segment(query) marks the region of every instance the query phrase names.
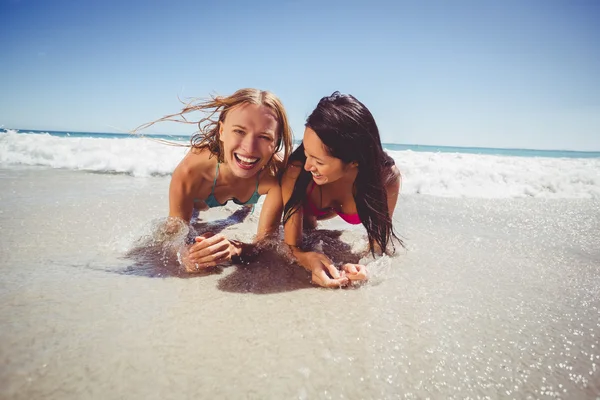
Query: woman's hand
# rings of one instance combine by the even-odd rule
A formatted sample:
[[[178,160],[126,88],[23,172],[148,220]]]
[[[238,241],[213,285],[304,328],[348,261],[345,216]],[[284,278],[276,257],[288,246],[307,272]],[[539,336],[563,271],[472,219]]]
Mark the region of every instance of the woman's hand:
[[[191,273],[198,272],[206,268],[225,263],[231,260],[231,257],[239,254],[240,250],[230,241],[220,234],[205,233],[195,238],[195,243],[188,247],[186,254],[182,256],[181,260],[187,272]]]
[[[368,279],[367,275],[367,271],[366,267],[362,265],[354,264],[347,263],[342,266],[342,270],[344,271],[347,278],[352,281],[365,281]]]
[[[301,264],[312,273],[312,282],[323,287],[332,288],[345,286],[349,283],[349,279],[341,274],[339,270],[335,267],[330,259],[323,254],[315,252],[303,252],[301,256],[297,257]]]

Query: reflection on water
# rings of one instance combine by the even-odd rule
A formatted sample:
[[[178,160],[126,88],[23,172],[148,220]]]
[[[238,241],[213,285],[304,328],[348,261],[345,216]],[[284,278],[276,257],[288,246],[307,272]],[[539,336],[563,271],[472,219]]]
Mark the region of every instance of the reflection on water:
[[[149,233],[136,240],[131,249],[126,252],[124,259],[133,262],[117,272],[122,274],[152,277],[170,277],[191,278],[223,273],[223,267],[232,267],[236,269],[219,282],[219,289],[230,292],[272,293],[310,287],[310,273],[291,261],[291,254],[287,246],[283,245],[281,233],[256,245],[260,253],[259,257],[245,265],[237,265],[233,266],[229,263],[204,270],[198,273],[187,273],[178,260],[182,252],[195,236],[209,232],[214,234],[221,233],[234,225],[242,223],[252,211],[252,207],[243,207],[226,218],[207,220],[194,219],[189,225],[177,218],[164,218],[153,221],[148,229]],[[337,266],[346,263],[359,263],[361,255],[353,252],[352,246],[341,239],[342,230],[315,229],[305,232],[303,246],[308,249],[326,253]]]

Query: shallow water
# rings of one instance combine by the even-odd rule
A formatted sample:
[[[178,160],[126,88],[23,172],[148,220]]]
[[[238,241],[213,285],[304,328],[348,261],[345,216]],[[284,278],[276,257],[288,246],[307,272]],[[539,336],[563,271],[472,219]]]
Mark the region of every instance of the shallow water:
[[[600,201],[591,199],[459,199],[413,195],[401,197],[395,217],[408,249],[369,263],[371,283],[356,289],[328,290],[311,287],[308,274],[271,249],[257,265],[222,267],[200,277],[185,277],[159,256],[123,257],[139,238],[148,235],[167,212],[168,178],[141,178],[70,171],[25,168],[0,171],[0,272],[0,397],[13,399],[50,398],[409,398],[600,398]],[[311,238],[342,258],[365,247],[363,231],[332,220]],[[239,240],[251,240],[259,210],[245,217],[245,225],[228,218],[237,208],[211,210],[204,222]]]

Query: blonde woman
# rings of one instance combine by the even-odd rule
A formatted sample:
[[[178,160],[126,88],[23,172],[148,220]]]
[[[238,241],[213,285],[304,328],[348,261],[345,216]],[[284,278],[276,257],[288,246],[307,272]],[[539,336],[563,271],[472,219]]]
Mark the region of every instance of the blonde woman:
[[[282,209],[281,190],[276,176],[279,169],[285,165],[291,152],[293,139],[286,112],[281,102],[273,93],[256,89],[241,89],[229,96],[216,96],[207,101],[188,104],[180,113],[167,116],[141,127],[142,129],[161,121],[173,121],[189,123],[184,114],[194,111],[208,112],[207,116],[198,122],[199,132],[191,137],[191,148],[172,174],[169,192],[169,216],[189,223],[195,210],[200,211],[224,205],[231,201],[239,205],[254,205],[262,195],[266,196],[259,219],[256,239],[260,240],[277,230],[280,224]],[[181,254],[180,260],[188,273],[192,273],[229,261],[239,261],[250,255],[252,246],[230,240],[220,234],[206,233],[197,237]]]

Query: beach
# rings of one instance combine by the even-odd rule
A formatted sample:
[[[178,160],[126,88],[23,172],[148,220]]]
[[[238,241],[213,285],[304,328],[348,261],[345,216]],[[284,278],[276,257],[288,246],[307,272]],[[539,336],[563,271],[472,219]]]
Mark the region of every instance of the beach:
[[[361,258],[370,270],[370,282],[360,287],[334,290],[313,287],[305,270],[288,262],[275,243],[258,262],[245,266],[226,266],[198,276],[183,275],[172,260],[156,246],[144,252],[168,210],[168,176],[147,176],[12,164],[0,168],[0,235],[0,270],[0,397],[4,399],[235,398],[409,398],[544,398],[595,399],[600,397],[600,199],[596,197],[484,196],[474,197],[419,194],[407,179],[394,215],[395,226],[407,246],[391,257]],[[313,244],[330,250],[337,258],[356,257],[366,246],[364,230],[333,219],[321,225],[311,238]],[[202,215],[204,229],[217,228],[229,237],[252,241],[261,206],[246,216],[230,217],[238,208],[230,205]]]
[[[290,400],[549,400],[600,400],[600,1],[387,1],[185,2],[0,0],[0,257],[0,400]],[[296,233],[272,230],[279,195],[323,221],[306,220]],[[314,274],[295,263],[297,248],[309,252],[301,261],[331,263],[350,279],[367,278],[327,289],[320,270]],[[214,235],[209,253],[223,263],[205,269],[206,252],[188,258],[192,245]],[[285,168],[303,162],[303,173]],[[226,256],[227,243],[241,254]]]

